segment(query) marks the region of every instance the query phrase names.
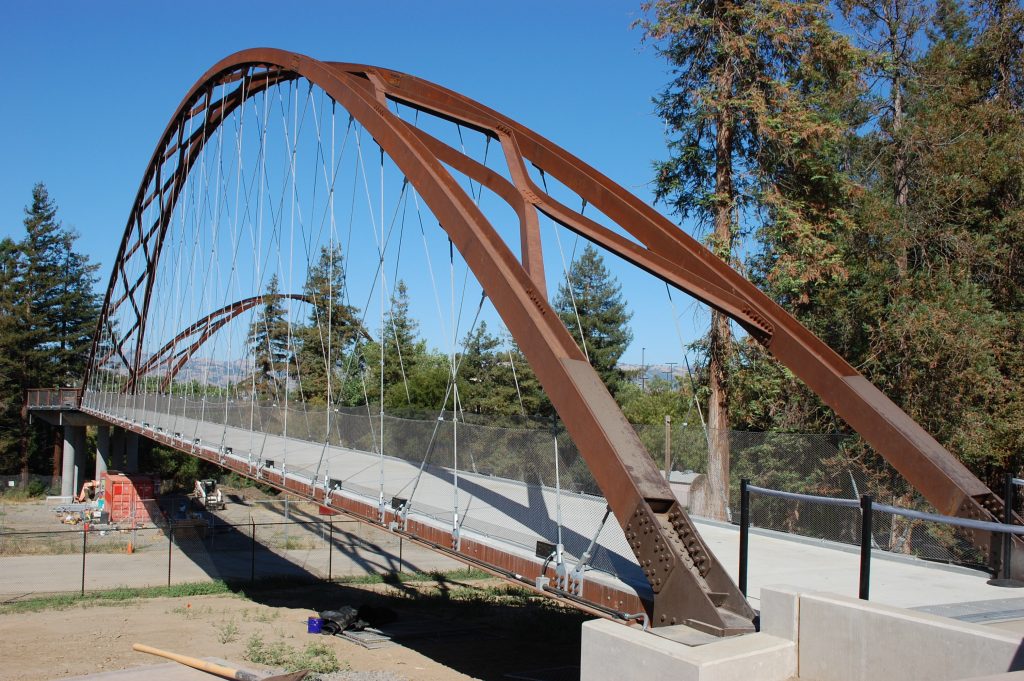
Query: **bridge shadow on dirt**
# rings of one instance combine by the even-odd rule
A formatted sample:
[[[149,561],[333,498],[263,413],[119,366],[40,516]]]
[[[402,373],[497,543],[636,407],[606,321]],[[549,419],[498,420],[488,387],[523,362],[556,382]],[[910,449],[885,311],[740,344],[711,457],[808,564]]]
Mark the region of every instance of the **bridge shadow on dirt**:
[[[394,641],[456,671],[479,679],[531,679],[559,681],[579,678],[580,627],[590,616],[496,579],[464,579],[457,573],[425,572],[415,563],[369,538],[340,530],[336,524],[333,536],[320,532],[329,526],[318,516],[293,509],[288,525],[290,537],[282,543],[280,532],[285,523],[256,523],[256,541],[251,537],[252,525],[216,525],[216,533],[189,533],[176,529],[175,546],[212,579],[224,581],[230,589],[266,606],[308,609],[311,613],[350,606],[394,615],[383,617],[377,628]],[[321,554],[331,538],[338,559],[350,560],[364,575],[382,575],[383,582],[363,584],[328,582],[321,559],[303,564],[295,557],[305,555],[297,546],[316,543]],[[419,573],[416,581],[406,581],[412,573]]]

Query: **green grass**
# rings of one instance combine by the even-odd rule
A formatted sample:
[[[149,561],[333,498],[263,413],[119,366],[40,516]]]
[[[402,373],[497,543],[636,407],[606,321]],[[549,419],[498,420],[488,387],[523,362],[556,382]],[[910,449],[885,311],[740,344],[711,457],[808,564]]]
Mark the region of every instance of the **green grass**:
[[[130,588],[124,587],[82,594],[63,594],[38,597],[4,603],[0,603],[0,614],[10,614],[56,610],[61,610],[77,607],[118,604],[139,599],[165,597],[186,597],[191,596],[233,594],[232,590],[223,582],[219,581],[187,583],[169,586]]]
[[[245,659],[254,663],[271,667],[281,668],[288,672],[303,670],[308,670],[316,674],[332,673],[341,669],[341,665],[332,649],[323,643],[316,642],[308,643],[300,650],[280,640],[266,644],[258,634],[253,634],[246,643]]]
[[[233,595],[246,598],[246,593],[283,589],[321,583],[303,578],[266,578],[239,590],[220,580],[179,584],[175,585],[135,588],[122,587],[103,591],[91,591],[84,594],[75,593],[40,596],[0,604],[0,615],[118,604],[138,599],[168,597],[185,597],[207,595]],[[364,584],[433,582],[446,589],[450,597],[479,593],[496,595],[510,587],[490,587],[482,589],[458,586],[460,583],[489,579],[492,575],[472,568],[447,572],[409,573],[389,573],[336,578],[335,583],[359,585]]]

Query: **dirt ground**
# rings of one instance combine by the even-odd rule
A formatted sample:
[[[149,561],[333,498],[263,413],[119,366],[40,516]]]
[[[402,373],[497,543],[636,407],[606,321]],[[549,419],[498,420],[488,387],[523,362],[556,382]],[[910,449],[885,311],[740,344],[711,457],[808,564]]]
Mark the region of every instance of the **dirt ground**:
[[[158,664],[164,660],[132,651],[131,644],[138,642],[200,658],[220,658],[248,670],[261,668],[245,659],[246,645],[254,636],[268,645],[280,642],[301,650],[309,642],[327,643],[349,674],[332,677],[365,680],[451,681],[470,678],[551,681],[578,678],[580,626],[588,616],[554,606],[551,601],[524,593],[501,595],[508,585],[499,580],[459,582],[437,577],[431,582],[360,585],[324,583],[278,590],[251,590],[246,594],[138,599],[127,602],[102,601],[61,610],[0,615],[0,681],[41,681]],[[307,634],[307,619],[318,611],[345,605],[383,607],[395,614],[395,621],[384,629],[393,635],[393,643],[371,650],[342,638]],[[1,505],[0,531],[61,528],[53,514],[39,503]],[[0,583],[4,574],[0,555]]]
[[[71,609],[0,615],[0,681],[40,681],[153,664],[162,660],[131,651],[132,643],[139,642],[196,657],[218,657],[254,670],[260,667],[245,661],[246,643],[254,636],[269,644],[279,641],[300,649],[310,642],[324,642],[333,649],[344,669],[356,672],[388,672],[393,677],[421,681],[454,681],[458,679],[578,679],[579,627],[584,617],[525,599],[506,605],[486,603],[483,589],[479,600],[446,600],[443,591],[487,586],[487,582],[471,582],[461,585],[457,583],[354,586],[329,585],[256,594],[252,599],[229,595],[141,599],[123,604],[80,606]],[[371,650],[341,638],[307,634],[307,618],[316,614],[312,604],[385,606],[396,614],[394,626],[412,634],[384,647]]]

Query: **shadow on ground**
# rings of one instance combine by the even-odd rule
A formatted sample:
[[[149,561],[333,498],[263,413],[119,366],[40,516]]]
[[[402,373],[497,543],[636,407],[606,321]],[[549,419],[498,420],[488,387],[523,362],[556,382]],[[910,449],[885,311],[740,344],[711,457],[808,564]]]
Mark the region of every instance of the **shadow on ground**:
[[[467,676],[488,680],[533,679],[540,681],[560,681],[579,678],[580,626],[589,616],[499,580],[463,581],[435,572],[428,582],[402,582],[395,572],[418,572],[416,565],[384,550],[370,540],[335,531],[334,548],[358,563],[367,573],[384,575],[384,584],[364,585],[327,582],[323,576],[291,561],[261,541],[259,527],[255,543],[245,525],[220,527],[213,537],[176,536],[175,544],[212,579],[223,580],[233,591],[244,593],[249,599],[268,606],[298,608],[319,611],[367,605],[395,612],[394,621],[379,627],[397,643]],[[373,558],[366,558],[367,552],[376,552]]]

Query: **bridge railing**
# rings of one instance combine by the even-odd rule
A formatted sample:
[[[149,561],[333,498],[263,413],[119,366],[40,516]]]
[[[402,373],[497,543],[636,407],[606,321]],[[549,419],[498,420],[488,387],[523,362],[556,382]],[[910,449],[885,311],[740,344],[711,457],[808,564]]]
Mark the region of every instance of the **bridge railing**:
[[[82,393],[81,388],[36,388],[26,390],[25,403],[29,409],[76,409],[81,405]]]
[[[755,510],[765,510],[780,503],[798,505],[804,509],[832,510],[845,516],[843,523],[850,534],[833,542],[837,544],[850,543],[860,547],[858,596],[867,601],[870,591],[870,571],[872,555],[905,556],[929,559],[927,552],[915,550],[916,545],[932,542],[948,542],[950,535],[967,531],[991,532],[1005,536],[1024,536],[1024,527],[1012,524],[1012,516],[1008,516],[1004,524],[945,515],[879,503],[869,494],[863,494],[858,498],[843,498],[791,492],[752,485],[748,479],[742,479],[740,485],[740,504],[739,589],[747,594],[750,529],[768,530],[769,537],[774,528],[760,524]],[[1004,585],[1020,586],[1010,578],[1009,552],[1003,570]],[[984,557],[979,556],[973,567],[985,571]],[[898,542],[894,540],[894,535],[901,535]]]

